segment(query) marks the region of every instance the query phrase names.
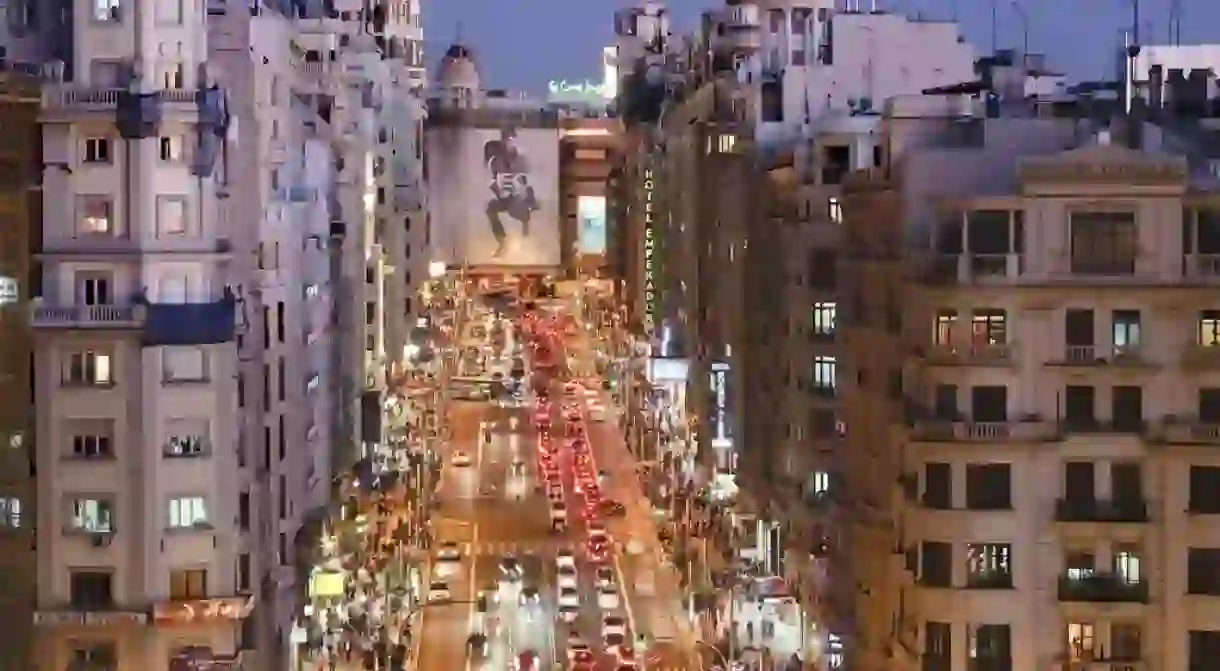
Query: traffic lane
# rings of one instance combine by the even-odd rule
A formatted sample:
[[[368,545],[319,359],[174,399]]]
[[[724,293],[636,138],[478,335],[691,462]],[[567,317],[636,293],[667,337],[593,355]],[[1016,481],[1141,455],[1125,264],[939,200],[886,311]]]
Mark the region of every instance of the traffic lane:
[[[468,659],[467,642],[470,631],[470,621],[469,604],[456,602],[448,604],[431,604],[424,607],[428,615],[423,619],[422,634],[419,651],[419,668],[439,671],[451,671],[455,669],[464,668]]]

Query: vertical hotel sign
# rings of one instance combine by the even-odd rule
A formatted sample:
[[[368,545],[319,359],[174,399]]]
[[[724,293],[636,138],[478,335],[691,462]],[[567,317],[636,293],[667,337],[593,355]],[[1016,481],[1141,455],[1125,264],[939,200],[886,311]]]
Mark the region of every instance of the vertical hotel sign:
[[[651,330],[655,325],[659,309],[658,272],[659,258],[657,251],[659,234],[656,229],[654,209],[655,187],[653,168],[647,168],[644,173],[644,270],[645,325]]]

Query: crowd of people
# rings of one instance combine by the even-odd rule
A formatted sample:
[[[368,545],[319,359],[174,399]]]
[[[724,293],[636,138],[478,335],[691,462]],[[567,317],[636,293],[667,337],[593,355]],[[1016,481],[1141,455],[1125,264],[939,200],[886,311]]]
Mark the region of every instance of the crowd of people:
[[[360,491],[358,480],[345,508],[358,511],[346,530],[347,537],[334,544],[324,566],[327,571],[342,574],[344,584],[342,595],[315,602],[309,631],[309,647],[313,652],[313,668],[322,671],[404,671],[409,662],[412,639],[412,619],[420,606],[419,597],[400,576],[395,580],[394,562],[400,561],[413,539],[407,482],[384,481]]]

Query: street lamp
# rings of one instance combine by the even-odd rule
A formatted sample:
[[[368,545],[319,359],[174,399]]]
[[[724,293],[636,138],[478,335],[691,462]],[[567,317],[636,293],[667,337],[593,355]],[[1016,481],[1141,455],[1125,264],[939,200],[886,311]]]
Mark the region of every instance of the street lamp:
[[[433,261],[428,264],[428,271],[430,279],[439,279],[445,276],[447,272],[447,265],[442,261]]]

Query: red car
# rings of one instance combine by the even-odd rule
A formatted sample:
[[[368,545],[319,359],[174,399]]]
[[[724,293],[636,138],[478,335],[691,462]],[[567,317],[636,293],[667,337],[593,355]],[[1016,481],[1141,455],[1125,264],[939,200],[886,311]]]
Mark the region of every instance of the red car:
[[[607,550],[605,546],[591,542],[587,543],[587,552],[589,560],[594,563],[604,563],[607,559]]]

